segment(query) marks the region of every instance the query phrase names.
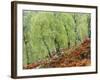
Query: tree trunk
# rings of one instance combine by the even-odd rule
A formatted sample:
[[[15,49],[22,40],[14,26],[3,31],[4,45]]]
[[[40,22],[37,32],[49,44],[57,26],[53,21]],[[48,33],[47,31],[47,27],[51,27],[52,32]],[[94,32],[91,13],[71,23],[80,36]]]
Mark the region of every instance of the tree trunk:
[[[28,66],[30,64],[29,59],[29,57],[28,50],[26,49],[26,53],[27,63]],[[26,39],[25,42],[26,47],[27,48],[27,47],[28,41]]]
[[[78,31],[77,26],[77,22],[76,15],[74,13],[73,17],[75,25],[74,27],[74,31],[76,35],[75,44],[76,46],[77,44],[78,43],[76,42],[81,41]]]
[[[52,57],[48,46],[43,36],[42,35],[42,40],[48,51],[48,53],[49,57]]]
[[[91,28],[90,23],[91,25],[91,20],[90,16],[87,17],[88,27],[88,36],[90,39],[91,35]]]
[[[60,51],[60,47],[59,43],[56,38],[54,40],[56,51],[57,54],[60,55],[61,55]]]
[[[68,48],[70,48],[70,39],[67,28],[66,29],[66,25],[64,25],[65,30],[66,32],[68,43]]]

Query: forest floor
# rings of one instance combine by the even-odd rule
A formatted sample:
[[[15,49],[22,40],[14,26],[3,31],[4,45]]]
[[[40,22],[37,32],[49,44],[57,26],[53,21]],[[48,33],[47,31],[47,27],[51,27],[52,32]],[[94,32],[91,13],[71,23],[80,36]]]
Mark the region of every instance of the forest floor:
[[[91,56],[90,52],[91,54],[90,49],[90,39],[88,38],[86,39],[79,45],[73,47],[69,49],[63,49],[61,50],[61,54],[62,55],[58,56],[55,54],[54,53],[52,57],[47,59],[47,60],[40,61],[36,63],[34,63],[24,66],[24,69],[28,69],[39,68],[52,68],[67,67],[73,67],[77,66],[75,67],[82,66],[90,66],[91,64]]]

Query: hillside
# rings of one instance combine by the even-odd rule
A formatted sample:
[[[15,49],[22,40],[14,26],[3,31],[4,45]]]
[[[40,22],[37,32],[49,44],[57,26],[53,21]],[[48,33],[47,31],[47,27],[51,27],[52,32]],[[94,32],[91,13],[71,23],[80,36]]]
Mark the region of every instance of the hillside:
[[[28,69],[39,68],[54,68],[58,67],[56,68],[61,67],[67,67],[82,66],[90,66],[91,64],[91,59],[90,54],[91,56],[90,51],[90,39],[88,38],[86,38],[82,43],[77,46],[75,46],[69,49],[61,49],[60,51],[62,54],[58,56],[57,57],[56,53],[53,54],[51,58],[49,58],[46,60],[41,61],[27,65],[24,65],[24,69]]]

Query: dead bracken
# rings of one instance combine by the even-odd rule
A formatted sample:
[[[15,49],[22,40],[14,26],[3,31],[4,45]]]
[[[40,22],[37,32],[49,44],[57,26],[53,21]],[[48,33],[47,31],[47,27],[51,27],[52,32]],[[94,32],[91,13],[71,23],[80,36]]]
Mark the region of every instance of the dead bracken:
[[[34,63],[28,65],[24,65],[24,69],[28,69],[39,68],[52,68],[67,67],[73,67],[77,66],[75,67],[80,66],[90,66],[91,64],[91,59],[90,54],[91,56],[90,51],[90,39],[88,38],[86,38],[81,44],[72,48],[68,49],[64,49],[60,50],[62,51],[62,54],[58,56],[55,54],[50,58],[47,59],[49,60],[45,60]]]

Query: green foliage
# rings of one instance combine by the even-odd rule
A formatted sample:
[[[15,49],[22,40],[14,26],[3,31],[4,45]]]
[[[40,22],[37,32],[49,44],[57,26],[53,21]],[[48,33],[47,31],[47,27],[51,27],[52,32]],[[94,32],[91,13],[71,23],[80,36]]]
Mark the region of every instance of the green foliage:
[[[87,37],[90,35],[90,14],[82,13],[71,13],[55,12],[51,12],[33,11],[24,11],[23,14],[24,14],[23,17],[23,64],[29,64],[37,61],[46,59],[51,56],[52,56],[52,52],[56,50],[57,51],[58,51],[62,48],[70,48],[79,44],[79,42],[81,42]],[[56,43],[55,41],[56,39]]]

